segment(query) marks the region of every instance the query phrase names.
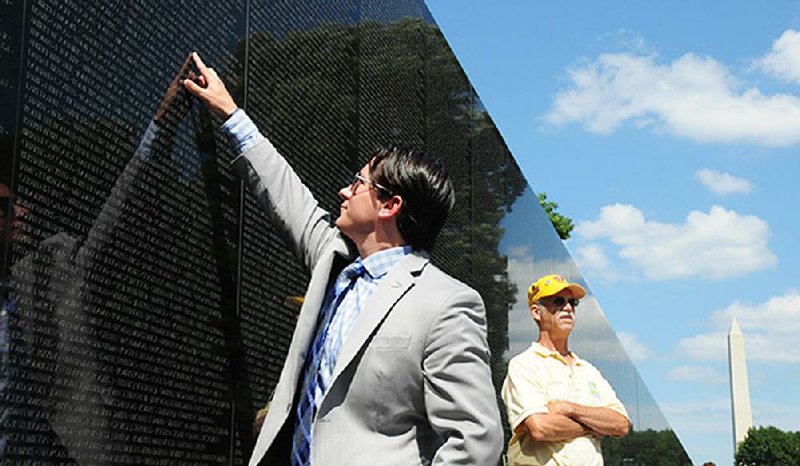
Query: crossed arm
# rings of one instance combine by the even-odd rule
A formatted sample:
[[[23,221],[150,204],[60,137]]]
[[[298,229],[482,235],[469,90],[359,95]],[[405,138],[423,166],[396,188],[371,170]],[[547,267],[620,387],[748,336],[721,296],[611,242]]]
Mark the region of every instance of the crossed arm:
[[[515,432],[519,433],[526,432],[533,440],[543,442],[552,442],[568,440],[589,434],[601,436],[623,437],[629,432],[630,422],[627,417],[612,409],[603,407],[591,407],[560,400],[554,400],[547,404],[549,413],[543,414],[532,414],[516,427]]]

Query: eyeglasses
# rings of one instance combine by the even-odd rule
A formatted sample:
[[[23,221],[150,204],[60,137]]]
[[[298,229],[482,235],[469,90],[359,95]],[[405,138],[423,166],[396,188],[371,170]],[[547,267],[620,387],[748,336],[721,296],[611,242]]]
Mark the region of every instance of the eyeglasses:
[[[569,303],[573,309],[577,308],[579,304],[579,299],[575,298],[565,298],[561,296],[557,296],[549,300],[550,304],[560,310],[564,308],[567,303]]]
[[[362,183],[366,185],[370,185],[374,187],[388,195],[391,195],[392,193],[389,189],[363,176],[359,173],[355,173],[352,181],[350,185],[350,191],[354,194],[359,183]]]

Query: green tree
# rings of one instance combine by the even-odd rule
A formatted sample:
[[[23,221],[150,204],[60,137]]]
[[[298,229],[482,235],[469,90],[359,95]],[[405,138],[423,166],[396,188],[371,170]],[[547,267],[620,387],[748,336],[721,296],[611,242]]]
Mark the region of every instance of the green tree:
[[[543,192],[536,195],[539,202],[542,207],[546,212],[551,222],[562,240],[569,239],[570,234],[574,227],[574,225],[571,219],[557,212],[558,204],[555,202],[547,199],[547,194]]]
[[[785,432],[775,427],[766,427],[750,428],[744,441],[739,445],[735,455],[735,465],[739,466],[760,465],[795,465],[800,464],[800,432]]]

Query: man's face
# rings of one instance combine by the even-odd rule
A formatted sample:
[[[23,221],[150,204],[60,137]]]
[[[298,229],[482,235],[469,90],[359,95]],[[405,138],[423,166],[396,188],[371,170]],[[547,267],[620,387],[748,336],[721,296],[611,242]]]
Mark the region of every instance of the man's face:
[[[30,211],[17,203],[13,194],[7,185],[0,183],[0,237],[4,241],[9,239],[13,243],[18,243],[27,240],[30,236],[25,232],[23,223],[19,220]],[[10,228],[10,235],[8,235],[6,228]]]
[[[358,180],[340,190],[339,195],[342,200],[340,215],[336,221],[336,226],[347,236],[352,240],[357,242],[375,230],[378,219],[378,214],[382,204],[378,197],[378,192],[369,182],[361,181],[369,179],[369,162],[358,172],[362,180]]]
[[[534,318],[539,324],[542,331],[547,331],[552,334],[567,335],[573,330],[575,322],[575,309],[569,301],[573,297],[573,293],[568,288],[555,295],[540,299],[538,303],[533,306],[532,313]]]

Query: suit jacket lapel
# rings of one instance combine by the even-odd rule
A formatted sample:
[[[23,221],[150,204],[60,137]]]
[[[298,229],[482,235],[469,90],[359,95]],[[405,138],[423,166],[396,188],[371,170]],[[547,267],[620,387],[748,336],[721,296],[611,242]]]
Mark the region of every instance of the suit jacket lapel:
[[[329,285],[332,281],[331,277],[335,278],[344,266],[352,260],[351,254],[346,247],[339,247],[331,252],[329,258],[321,260],[317,267],[312,274],[312,280],[309,285],[300,314],[287,358],[288,371],[290,375],[292,397],[298,386],[302,382],[300,373],[304,365],[307,354],[310,350],[317,331],[317,326],[321,310]]]
[[[386,316],[407,291],[411,289],[422,270],[429,261],[429,256],[424,252],[413,252],[404,258],[383,277],[374,293],[366,303],[350,333],[346,337],[333,373],[330,393],[333,389],[340,374],[351,362],[367,341],[374,333]]]

